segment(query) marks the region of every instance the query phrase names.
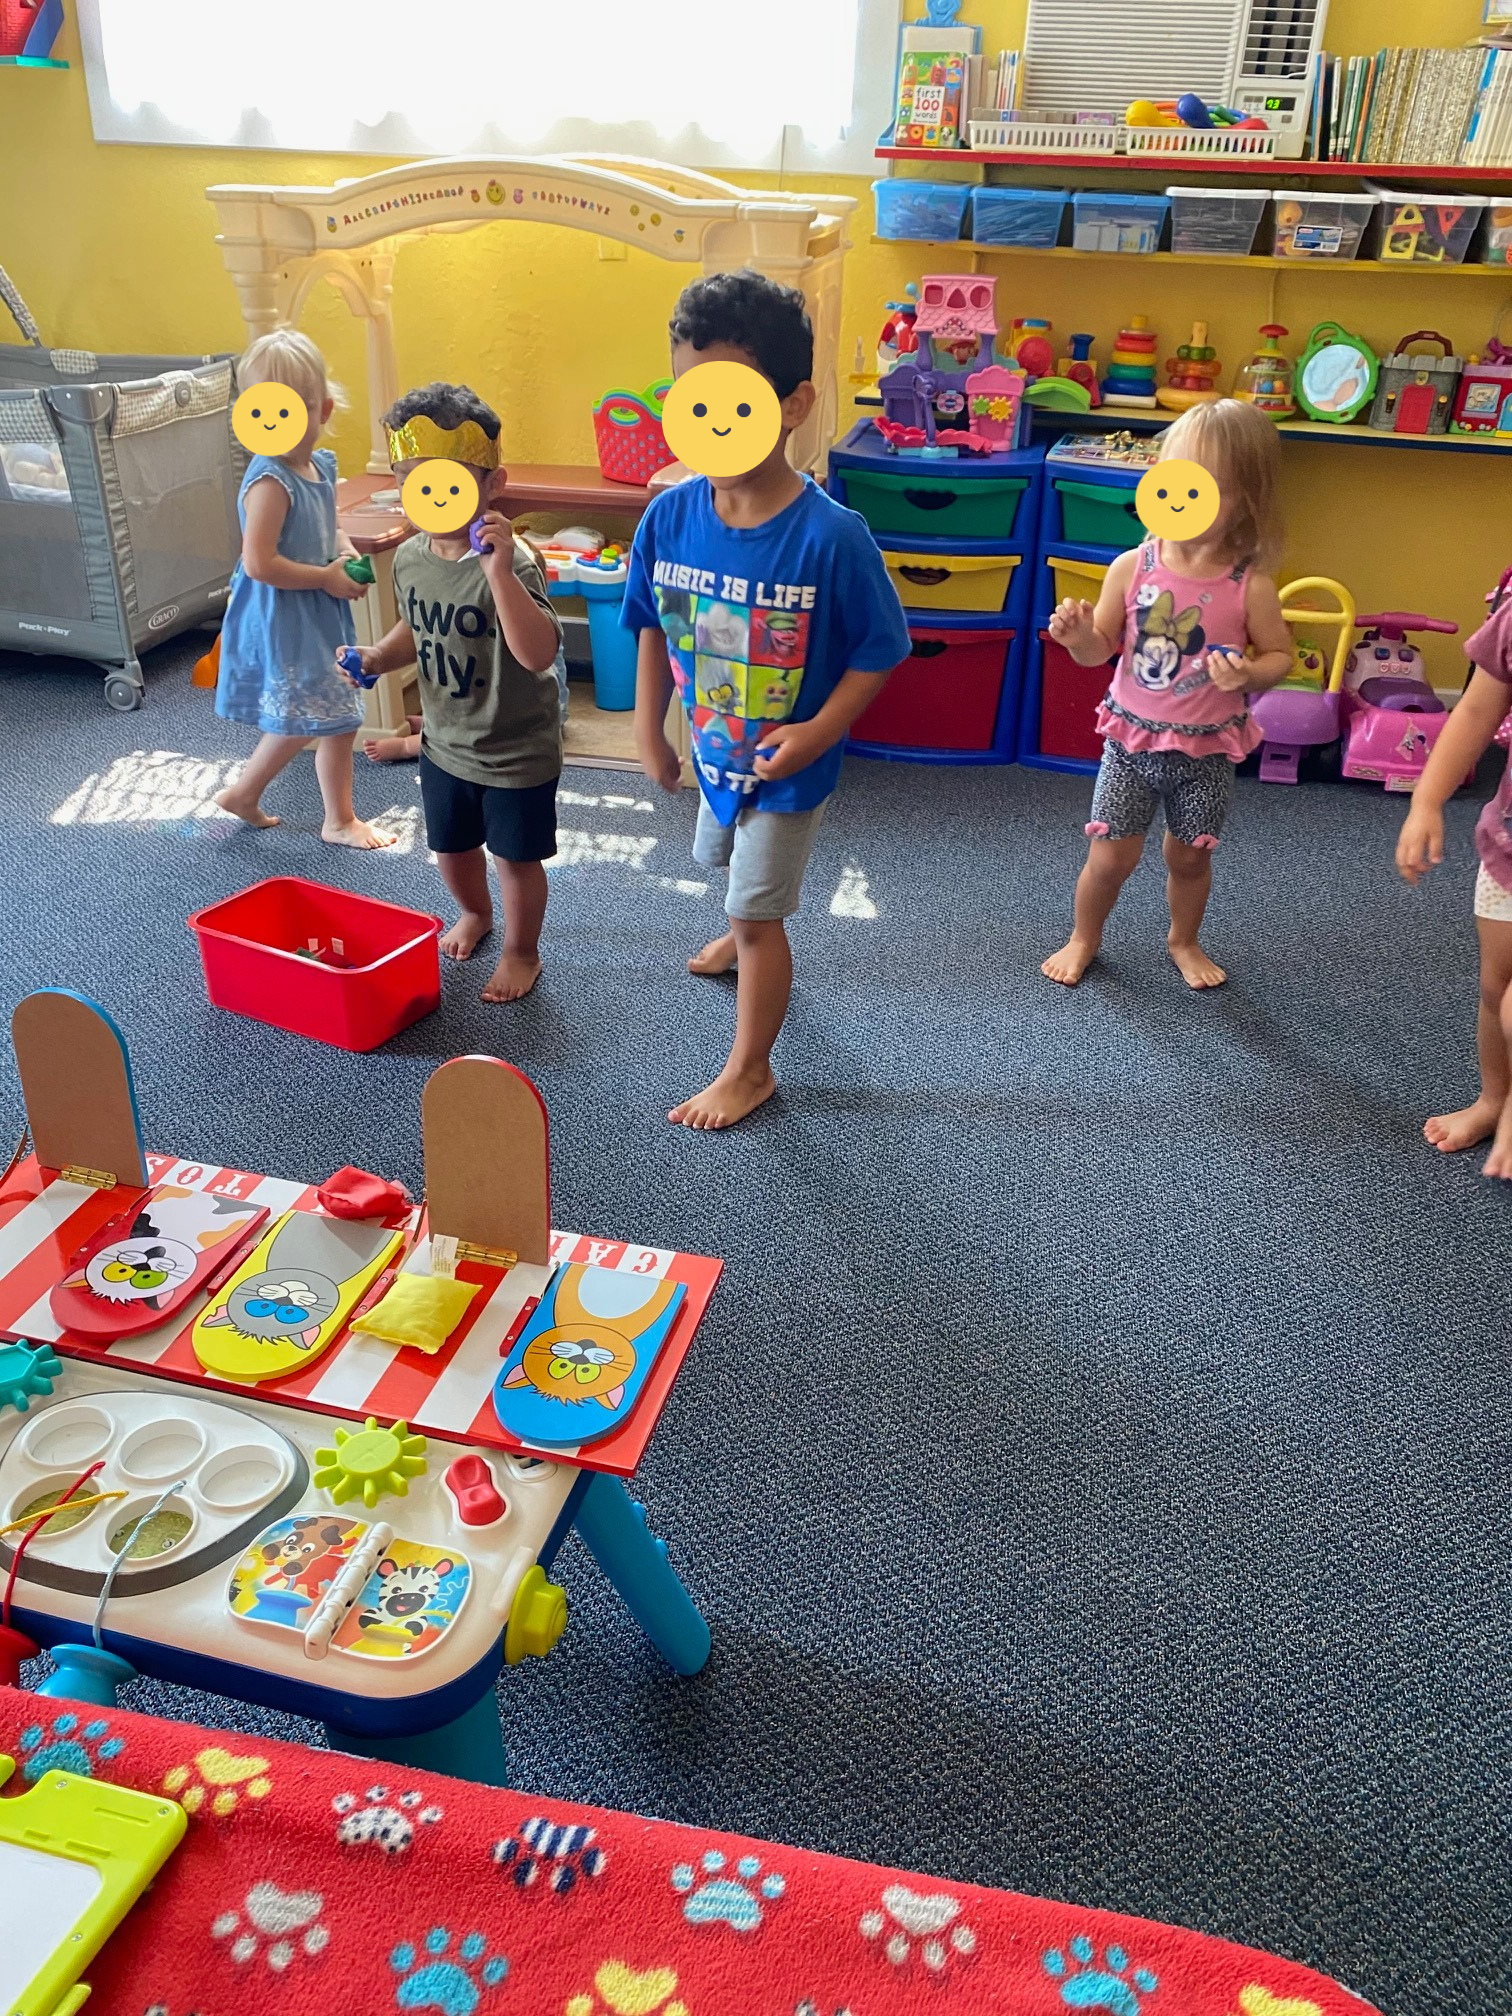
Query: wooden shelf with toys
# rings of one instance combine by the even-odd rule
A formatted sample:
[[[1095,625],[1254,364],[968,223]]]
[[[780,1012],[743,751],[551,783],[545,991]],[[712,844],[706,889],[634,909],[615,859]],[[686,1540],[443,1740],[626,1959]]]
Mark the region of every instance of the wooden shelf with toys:
[[[1231,158],[1151,151],[1139,154],[1016,151],[880,145],[875,151],[877,160],[930,162],[936,165],[979,164],[986,166],[1038,167],[1144,175],[1189,176],[1199,179],[1225,175],[1274,183],[1294,178],[1363,181],[1499,184],[1512,190],[1512,164],[1493,166],[1390,164],[1292,159],[1271,155]]]
[[[1159,252],[1135,254],[1084,249],[1068,246],[1040,247],[983,243],[968,239],[932,240],[894,238],[872,235],[872,245],[906,246],[914,250],[1003,257],[1136,262],[1141,269],[1146,264],[1245,268],[1318,273],[1329,275],[1382,273],[1398,276],[1449,276],[1490,278],[1512,283],[1512,266],[1475,264],[1430,265],[1419,261],[1347,260],[1318,260],[1284,256]]]

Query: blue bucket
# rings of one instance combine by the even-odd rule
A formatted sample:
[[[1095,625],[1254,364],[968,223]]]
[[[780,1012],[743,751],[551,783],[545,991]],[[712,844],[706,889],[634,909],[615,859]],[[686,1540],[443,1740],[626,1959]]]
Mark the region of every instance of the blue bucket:
[[[592,655],[596,704],[602,711],[632,711],[635,704],[639,633],[621,626],[620,617],[625,591],[624,580],[597,582],[580,576],[573,589],[586,603]]]

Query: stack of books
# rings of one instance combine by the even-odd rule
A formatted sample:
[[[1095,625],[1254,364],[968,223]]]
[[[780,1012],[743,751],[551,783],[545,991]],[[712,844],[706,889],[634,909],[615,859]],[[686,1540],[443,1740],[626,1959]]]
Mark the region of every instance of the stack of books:
[[[925,23],[910,24],[901,30],[896,108],[892,139],[896,146],[950,149],[965,145],[965,130],[972,108],[981,100],[982,68],[979,28]]]
[[[1480,45],[1462,48],[1386,48],[1369,57],[1321,57],[1313,97],[1312,158],[1375,165],[1500,165],[1512,163],[1512,48],[1498,35]]]

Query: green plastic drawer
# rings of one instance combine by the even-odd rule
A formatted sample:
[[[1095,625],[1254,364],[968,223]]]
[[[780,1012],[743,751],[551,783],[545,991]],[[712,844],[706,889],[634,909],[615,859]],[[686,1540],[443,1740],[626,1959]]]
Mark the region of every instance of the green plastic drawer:
[[[1062,537],[1066,542],[1116,548],[1123,550],[1139,545],[1144,535],[1135,508],[1135,491],[1129,488],[1057,480],[1055,486],[1061,496]]]
[[[954,481],[942,474],[899,474],[848,467],[843,471],[846,503],[862,515],[874,532],[1003,539],[1012,537],[1030,479],[1014,477],[970,478]]]

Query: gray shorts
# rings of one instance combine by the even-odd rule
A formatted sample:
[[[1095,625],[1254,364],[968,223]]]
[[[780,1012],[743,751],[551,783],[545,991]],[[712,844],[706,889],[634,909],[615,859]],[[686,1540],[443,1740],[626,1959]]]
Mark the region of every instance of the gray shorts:
[[[702,867],[729,869],[725,909],[730,918],[753,921],[784,920],[799,909],[804,875],[825,804],[804,812],[769,812],[753,807],[742,811],[733,825],[721,828],[701,794],[692,853]]]
[[[1086,833],[1093,838],[1124,839],[1147,833],[1157,810],[1164,809],[1167,828],[1173,837],[1188,846],[1210,850],[1218,845],[1233,794],[1235,765],[1221,753],[1198,757],[1179,751],[1129,751],[1110,736],[1105,741]]]

